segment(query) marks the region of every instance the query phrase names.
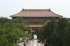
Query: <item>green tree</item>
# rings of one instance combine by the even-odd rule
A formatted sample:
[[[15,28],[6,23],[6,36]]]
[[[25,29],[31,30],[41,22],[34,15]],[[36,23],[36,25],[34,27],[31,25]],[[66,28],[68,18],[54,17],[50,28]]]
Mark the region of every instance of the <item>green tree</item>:
[[[26,25],[26,24],[23,20],[22,18],[13,19],[3,18],[4,17],[0,18],[0,46],[17,46],[16,41],[21,37],[25,37],[27,35],[28,37],[28,35],[25,31],[27,30]]]

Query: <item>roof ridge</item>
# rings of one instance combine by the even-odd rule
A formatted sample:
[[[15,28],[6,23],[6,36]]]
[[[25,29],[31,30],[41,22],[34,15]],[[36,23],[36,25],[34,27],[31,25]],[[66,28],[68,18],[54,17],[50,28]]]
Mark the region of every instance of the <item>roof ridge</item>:
[[[44,10],[47,11],[45,10],[52,11],[49,9],[23,9],[20,11],[29,10]]]

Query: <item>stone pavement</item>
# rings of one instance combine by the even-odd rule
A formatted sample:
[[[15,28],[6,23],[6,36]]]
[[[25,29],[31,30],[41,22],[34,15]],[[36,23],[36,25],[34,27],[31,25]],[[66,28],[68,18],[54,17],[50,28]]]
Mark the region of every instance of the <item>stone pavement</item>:
[[[36,35],[33,40],[29,40],[26,46],[43,46],[43,44],[42,43],[38,43],[38,41],[36,37],[35,39]],[[24,42],[20,42],[22,43],[18,43],[19,46],[23,46]]]
[[[20,42],[22,43],[18,43],[17,42],[18,46],[23,46],[23,43],[25,42]]]
[[[43,46],[43,44],[42,43],[38,43],[38,40],[32,40],[28,41],[28,42],[26,46]],[[19,46],[23,46],[24,42],[20,42],[22,43],[18,43]]]

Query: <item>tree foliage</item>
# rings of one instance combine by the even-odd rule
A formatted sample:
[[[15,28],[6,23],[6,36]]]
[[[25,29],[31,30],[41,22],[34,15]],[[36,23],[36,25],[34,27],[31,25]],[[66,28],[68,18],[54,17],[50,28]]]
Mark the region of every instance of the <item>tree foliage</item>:
[[[41,31],[37,33],[39,33],[39,40],[43,42],[44,44],[44,46],[70,46],[70,43],[69,45],[70,41],[70,36],[69,31],[70,33],[69,29],[70,31],[70,22],[69,24],[70,20],[70,19],[64,18],[57,19],[51,18],[51,19],[46,21],[43,26],[40,30]]]
[[[26,35],[28,36],[30,35],[25,32],[27,29],[25,26],[26,26],[26,24],[23,20],[22,18],[12,19],[4,18],[0,18],[0,46],[17,46],[16,41],[21,37],[25,37]]]

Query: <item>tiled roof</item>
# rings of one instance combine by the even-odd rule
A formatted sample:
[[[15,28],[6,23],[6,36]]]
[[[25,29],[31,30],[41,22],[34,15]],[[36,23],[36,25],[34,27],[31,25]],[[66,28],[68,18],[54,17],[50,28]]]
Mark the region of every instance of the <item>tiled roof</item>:
[[[62,16],[54,13],[49,9],[21,9],[23,10],[18,13],[13,15],[10,16],[13,17],[62,17]]]

